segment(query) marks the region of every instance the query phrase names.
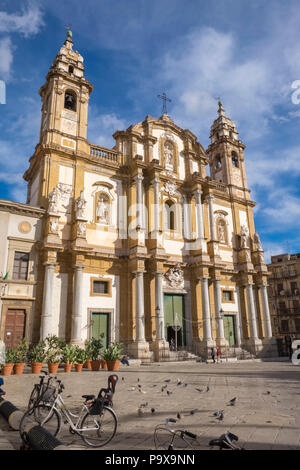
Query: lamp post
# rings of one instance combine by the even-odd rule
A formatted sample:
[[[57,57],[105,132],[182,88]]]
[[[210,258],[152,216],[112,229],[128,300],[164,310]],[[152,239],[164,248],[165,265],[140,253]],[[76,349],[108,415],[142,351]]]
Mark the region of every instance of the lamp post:
[[[155,308],[156,316],[156,330],[157,328],[156,337],[158,339],[162,339],[161,325],[160,318],[160,308],[157,304],[156,310]]]

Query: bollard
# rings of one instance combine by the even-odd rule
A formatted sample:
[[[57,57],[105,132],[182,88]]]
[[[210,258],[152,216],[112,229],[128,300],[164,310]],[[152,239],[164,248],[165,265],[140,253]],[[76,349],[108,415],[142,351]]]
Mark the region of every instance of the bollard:
[[[0,414],[6,419],[10,426],[13,430],[19,430],[20,423],[24,413],[22,412],[18,409],[10,402],[6,400],[1,400],[0,405]]]
[[[27,443],[32,450],[69,450],[67,446],[66,446],[44,428],[42,426],[34,424],[35,423],[31,423],[26,425],[24,429],[24,435],[25,433]]]

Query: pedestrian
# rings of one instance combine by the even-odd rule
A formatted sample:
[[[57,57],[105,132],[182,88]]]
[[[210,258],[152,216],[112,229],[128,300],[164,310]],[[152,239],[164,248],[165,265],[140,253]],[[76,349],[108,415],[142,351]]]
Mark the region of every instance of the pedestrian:
[[[217,361],[218,363],[221,362],[221,350],[218,346],[217,351]]]
[[[128,360],[129,358],[128,356],[124,355],[121,360],[121,363],[128,366],[130,365]]]
[[[215,359],[215,349],[213,348],[211,348],[211,356],[214,364],[216,362]]]

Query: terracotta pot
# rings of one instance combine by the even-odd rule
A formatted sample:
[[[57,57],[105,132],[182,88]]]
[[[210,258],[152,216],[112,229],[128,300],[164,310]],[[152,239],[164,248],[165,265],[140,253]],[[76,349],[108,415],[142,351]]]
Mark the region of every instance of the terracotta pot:
[[[109,371],[117,371],[119,369],[120,361],[121,360],[116,360],[118,361],[107,361],[107,367]]]
[[[31,367],[33,375],[34,374],[40,374],[41,370],[43,366],[43,363],[36,362],[32,362],[34,363],[31,363]]]
[[[59,367],[59,363],[49,363],[48,361],[48,370],[50,374],[54,374],[57,373],[58,367]]]
[[[91,367],[93,371],[99,371],[100,367],[100,365],[101,361],[99,360],[92,360],[91,363]]]
[[[108,369],[107,364],[108,363],[104,360],[101,360],[101,368],[105,370],[107,370]]]
[[[19,375],[22,374],[25,366],[25,363],[15,363],[13,367],[14,373],[15,375]]]
[[[91,363],[92,361],[90,360],[86,360],[83,366],[83,367],[88,369],[91,370],[92,368]]]
[[[76,364],[74,365],[75,367],[75,371],[77,372],[81,372],[83,367],[83,364]]]
[[[6,376],[11,375],[12,369],[13,371],[14,364],[12,363],[8,363],[4,365],[3,365],[1,370],[1,374],[4,376]]]
[[[73,364],[67,363],[65,364],[64,365],[64,370],[66,373],[70,373],[73,366]]]

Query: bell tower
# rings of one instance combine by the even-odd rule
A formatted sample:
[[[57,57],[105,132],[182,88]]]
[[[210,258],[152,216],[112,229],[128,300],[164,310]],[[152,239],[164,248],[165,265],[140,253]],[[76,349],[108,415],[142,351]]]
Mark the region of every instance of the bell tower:
[[[245,145],[239,140],[239,136],[234,122],[226,116],[222,103],[219,101],[218,117],[214,122],[211,128],[211,133],[210,135],[211,143],[207,151],[209,157],[210,173],[211,178],[217,181],[243,189],[247,189],[247,185],[244,161],[244,153]]]
[[[77,139],[86,139],[87,133],[87,121],[89,96],[94,87],[88,82],[84,76],[84,71],[83,58],[77,51],[73,50],[72,32],[68,30],[66,39],[54,60],[46,78],[46,81],[39,91],[42,101],[42,111],[40,135],[40,143],[45,145],[54,143],[59,145],[73,147],[75,151],[80,145]]]

